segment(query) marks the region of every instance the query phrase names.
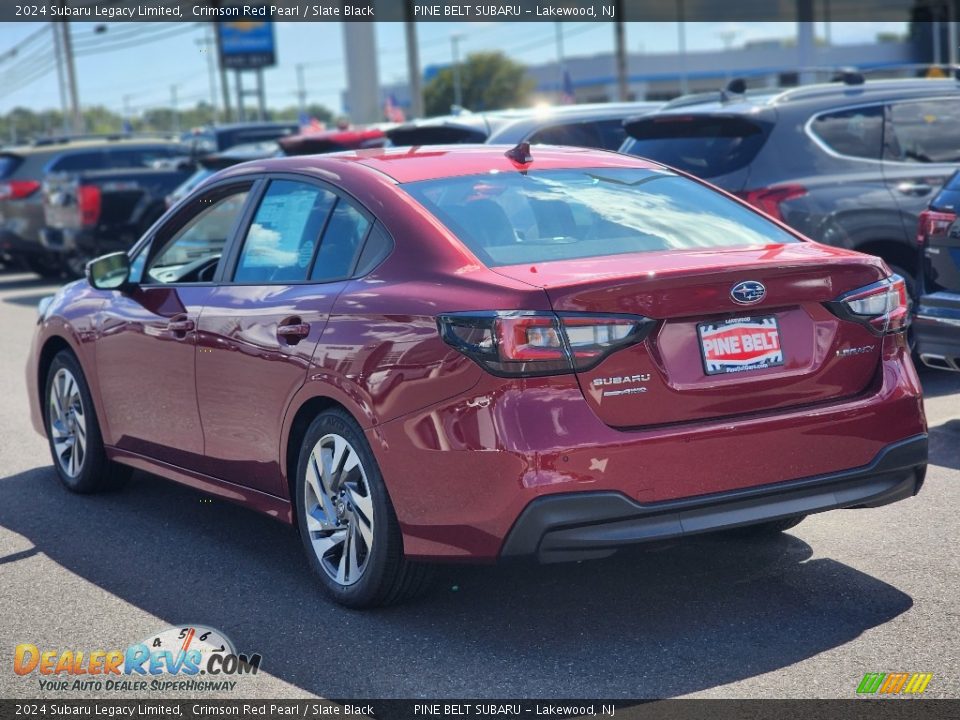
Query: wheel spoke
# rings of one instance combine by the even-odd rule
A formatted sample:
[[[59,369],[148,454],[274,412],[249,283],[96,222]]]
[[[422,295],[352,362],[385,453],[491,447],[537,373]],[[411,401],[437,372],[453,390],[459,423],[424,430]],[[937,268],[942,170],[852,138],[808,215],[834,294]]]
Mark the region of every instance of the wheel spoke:
[[[362,516],[358,513],[354,513],[354,523],[357,530],[360,534],[364,542],[366,548],[368,552],[372,548],[373,534],[372,522]]]
[[[361,495],[357,487],[347,486],[348,493],[353,504],[363,515],[367,519],[372,522],[373,516],[373,507],[372,498],[368,495]]]
[[[344,534],[345,540],[337,570],[336,580],[341,584],[346,584],[347,578],[346,572],[347,564],[347,556],[349,552],[350,536],[345,532]]]
[[[349,561],[348,566],[349,579],[354,581],[359,578],[360,572],[358,562],[357,523],[351,523],[350,528],[348,548]]]
[[[307,467],[306,476],[308,486],[315,498],[307,497],[307,505],[311,506],[313,499],[322,511],[329,526],[333,523],[336,516],[336,513],[323,480],[322,465],[322,461],[318,463],[315,450],[310,456]]]
[[[323,562],[326,556],[339,545],[343,544],[346,539],[346,530],[339,530],[328,535],[324,535],[312,538],[313,545],[318,558]]]
[[[306,521],[308,532],[328,532],[335,528],[330,523],[329,519],[323,509],[320,505],[315,505],[306,512]]]

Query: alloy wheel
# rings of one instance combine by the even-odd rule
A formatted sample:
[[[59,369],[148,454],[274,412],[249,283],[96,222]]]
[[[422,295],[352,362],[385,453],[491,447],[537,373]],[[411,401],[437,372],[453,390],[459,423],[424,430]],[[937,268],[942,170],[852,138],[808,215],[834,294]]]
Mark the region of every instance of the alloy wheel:
[[[81,471],[86,453],[87,437],[87,423],[79,386],[73,374],[66,368],[60,368],[56,373],[50,386],[49,409],[49,424],[55,455],[62,471],[70,478],[76,478]]]
[[[331,579],[343,586],[353,585],[361,578],[370,560],[374,539],[373,499],[361,458],[353,446],[341,435],[332,433],[322,436],[313,448],[308,459],[304,492],[306,528],[314,551],[322,568]]]

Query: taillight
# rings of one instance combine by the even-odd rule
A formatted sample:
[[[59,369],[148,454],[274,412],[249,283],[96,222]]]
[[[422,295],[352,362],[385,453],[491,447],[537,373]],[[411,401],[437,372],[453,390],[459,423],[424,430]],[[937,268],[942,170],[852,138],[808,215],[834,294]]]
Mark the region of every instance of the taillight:
[[[780,205],[789,200],[807,195],[807,190],[803,186],[792,184],[768,188],[764,188],[737,192],[736,195],[770,216],[780,221],[784,220]]]
[[[900,332],[906,329],[910,322],[907,287],[902,277],[893,275],[877,283],[847,293],[828,305],[834,313],[843,319],[855,321],[867,327],[879,335]]]
[[[41,186],[40,182],[29,180],[14,180],[0,183],[0,200],[11,200],[22,199],[28,197],[38,190]]]
[[[91,226],[96,225],[99,219],[101,211],[101,192],[99,186],[79,185],[76,192],[77,204],[83,226]]]
[[[925,246],[931,236],[946,233],[950,226],[956,221],[957,217],[955,213],[929,210],[924,210],[919,217],[917,240],[918,245]]]
[[[612,352],[644,340],[656,321],[641,316],[612,314],[555,313],[528,311],[483,311],[442,314],[437,319],[439,332],[444,341],[472,359],[493,374],[501,376],[533,376],[569,373],[591,368]]]

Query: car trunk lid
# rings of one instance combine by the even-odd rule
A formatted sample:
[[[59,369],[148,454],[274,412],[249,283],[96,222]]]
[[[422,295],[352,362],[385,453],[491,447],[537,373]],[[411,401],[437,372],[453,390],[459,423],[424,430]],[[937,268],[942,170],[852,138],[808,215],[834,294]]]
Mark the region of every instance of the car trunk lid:
[[[495,268],[497,272],[544,288],[555,311],[596,314],[621,313],[656,319],[657,325],[643,342],[614,352],[597,365],[576,375],[585,398],[603,422],[618,428],[652,426],[775,411],[842,399],[862,393],[875,377],[881,353],[881,339],[861,324],[841,319],[824,305],[848,292],[880,281],[888,274],[880,260],[834,248],[808,242],[717,251],[680,251],[624,255]],[[744,283],[747,301],[755,282],[764,285],[765,297],[751,304],[739,304],[730,296],[733,288]]]

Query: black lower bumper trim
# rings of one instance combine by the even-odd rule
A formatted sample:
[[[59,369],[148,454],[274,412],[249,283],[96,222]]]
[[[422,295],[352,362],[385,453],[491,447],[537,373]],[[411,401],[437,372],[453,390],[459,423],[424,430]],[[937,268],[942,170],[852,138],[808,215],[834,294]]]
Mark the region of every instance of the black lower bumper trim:
[[[868,466],[831,474],[714,494],[643,505],[620,493],[609,491],[583,492],[545,496],[532,501],[521,514],[504,543],[501,557],[535,556],[545,562],[604,557],[625,545],[672,538],[842,508],[876,507],[914,496],[922,485],[926,470],[928,441],[926,435],[919,435],[885,447]]]

